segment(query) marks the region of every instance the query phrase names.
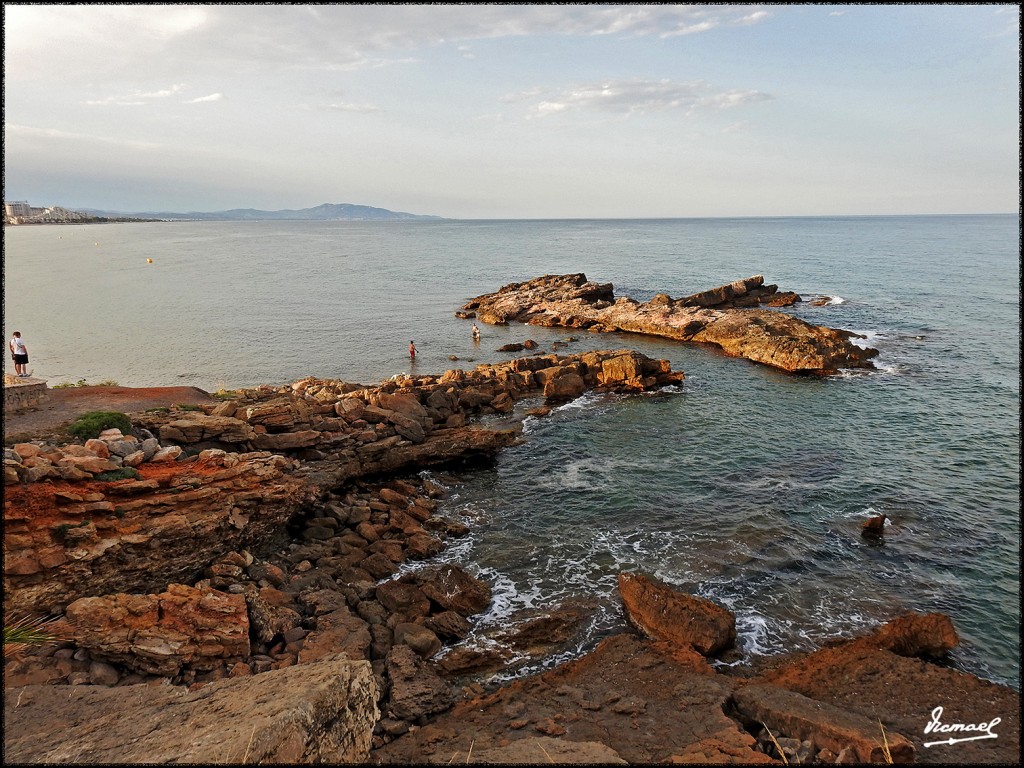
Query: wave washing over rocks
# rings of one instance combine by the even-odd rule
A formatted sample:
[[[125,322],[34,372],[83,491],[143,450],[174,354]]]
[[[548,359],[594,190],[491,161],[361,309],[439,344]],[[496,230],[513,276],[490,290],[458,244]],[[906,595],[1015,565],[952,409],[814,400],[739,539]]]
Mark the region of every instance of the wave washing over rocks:
[[[900,616],[870,635],[777,663],[751,678],[719,673],[708,663],[735,641],[735,617],[725,609],[638,573],[620,573],[618,589],[635,632],[606,638],[589,656],[495,689],[484,687],[484,673],[502,666],[500,655],[461,643],[492,599],[492,586],[459,565],[430,565],[430,558],[468,531],[465,524],[438,513],[444,487],[421,470],[451,471],[524,439],[516,421],[592,391],[645,392],[679,384],[684,374],[632,350],[563,355],[540,354],[437,376],[398,377],[373,387],[308,377],[289,386],[241,390],[214,407],[133,414],[131,435],[112,430],[82,444],[19,443],[5,450],[5,616],[56,614],[59,642],[5,655],[5,760],[12,763],[295,762],[379,763],[533,762],[843,762],[908,761],[1002,762],[1016,757],[1019,743],[1019,695],[1010,689],[920,659],[941,656],[958,642],[950,620],[941,614]],[[506,640],[524,655],[537,658],[563,651],[586,616],[586,605],[567,605],[511,627]],[[995,737],[933,747],[925,730],[935,706],[944,706],[943,723],[994,723]],[[504,426],[482,426],[481,417],[506,417]]]

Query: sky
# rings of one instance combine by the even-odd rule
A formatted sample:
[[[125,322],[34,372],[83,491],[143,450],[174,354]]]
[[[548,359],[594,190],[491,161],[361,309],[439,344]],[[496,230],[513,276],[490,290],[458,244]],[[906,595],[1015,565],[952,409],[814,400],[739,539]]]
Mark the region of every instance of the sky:
[[[325,203],[349,203],[459,219],[615,218],[981,213],[1016,212],[1020,206],[1020,31],[1017,5],[542,5],[76,5],[4,3],[4,200],[128,212],[306,208]]]

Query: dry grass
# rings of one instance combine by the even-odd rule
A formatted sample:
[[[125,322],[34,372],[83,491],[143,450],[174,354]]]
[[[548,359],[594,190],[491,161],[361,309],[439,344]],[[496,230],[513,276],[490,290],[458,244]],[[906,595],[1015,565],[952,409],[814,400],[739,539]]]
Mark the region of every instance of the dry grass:
[[[56,626],[61,619],[57,617],[36,617],[24,616],[4,625],[3,632],[4,659],[15,657],[27,648],[61,641],[65,638],[64,631]]]
[[[884,727],[879,720],[879,725],[881,730],[883,742],[883,753],[885,764],[893,764],[893,760],[891,754],[887,740]]]
[[[788,765],[788,761],[782,748],[766,724],[762,720],[762,724],[779,754],[783,764]]]

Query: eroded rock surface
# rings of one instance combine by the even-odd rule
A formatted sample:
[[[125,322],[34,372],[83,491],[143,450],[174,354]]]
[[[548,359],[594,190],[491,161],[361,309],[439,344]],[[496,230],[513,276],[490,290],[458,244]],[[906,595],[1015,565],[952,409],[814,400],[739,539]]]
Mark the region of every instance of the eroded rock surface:
[[[736,638],[735,616],[729,611],[708,600],[681,592],[647,575],[623,572],[618,575],[619,592],[629,619],[647,637],[685,648],[689,645],[705,656],[713,655],[732,646]]]
[[[775,285],[765,286],[762,276],[756,276],[677,300],[661,293],[646,304],[626,297],[615,298],[612,285],[589,282],[583,273],[547,275],[524,282],[508,284],[494,293],[476,297],[463,307],[463,312],[474,312],[481,321],[492,324],[506,324],[513,321],[545,326],[581,328],[605,332],[624,331],[717,345],[726,353],[792,372],[833,373],[843,368],[870,368],[877,351],[850,343],[851,332],[813,325],[789,314],[756,308],[760,305],[780,306],[800,299],[794,294],[779,294]]]
[[[364,763],[368,756],[372,730],[378,714],[376,706],[377,688],[368,662],[336,657],[315,663],[271,672],[255,677],[225,680],[191,690],[182,687],[137,685],[124,687],[33,685],[4,691],[4,761],[13,764],[156,764],[175,763],[198,764],[233,763],[260,764],[327,763]]]

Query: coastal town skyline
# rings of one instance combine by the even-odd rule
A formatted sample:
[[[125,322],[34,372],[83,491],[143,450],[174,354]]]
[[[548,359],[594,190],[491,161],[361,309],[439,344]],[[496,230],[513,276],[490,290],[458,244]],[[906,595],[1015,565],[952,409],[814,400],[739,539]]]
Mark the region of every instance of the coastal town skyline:
[[[1019,11],[1016,6],[698,5],[462,6],[78,6],[5,4],[5,198],[67,207],[123,211],[218,211],[247,207],[271,210],[344,202],[449,218],[613,218],[980,213],[1013,212],[1019,205]]]

